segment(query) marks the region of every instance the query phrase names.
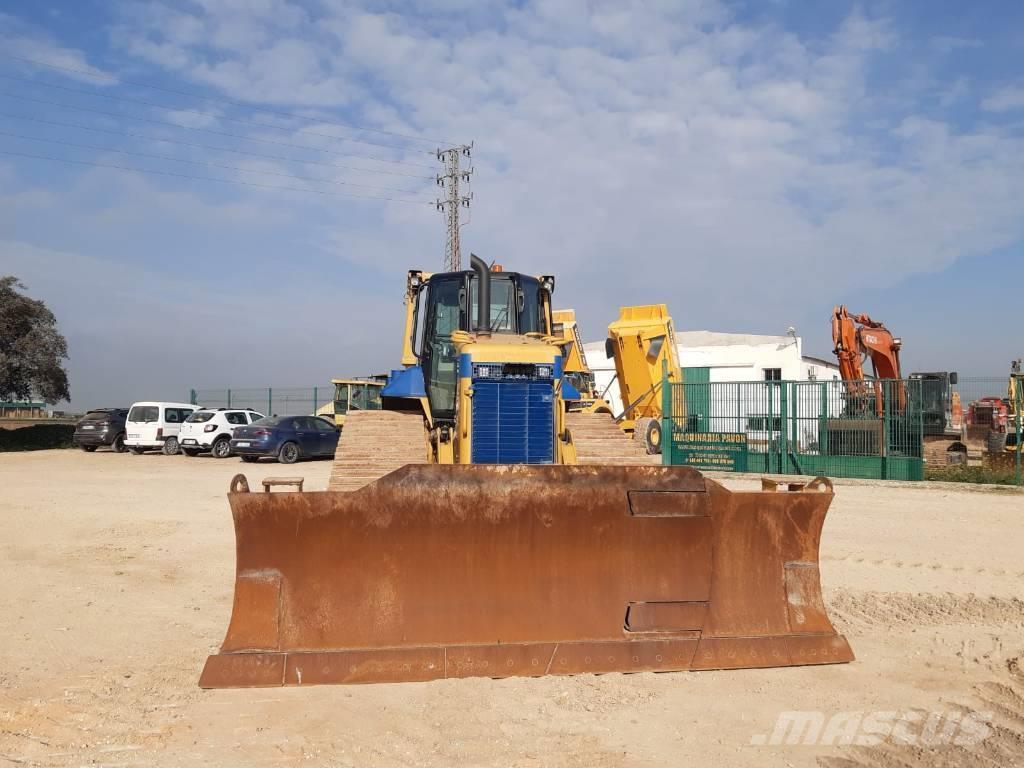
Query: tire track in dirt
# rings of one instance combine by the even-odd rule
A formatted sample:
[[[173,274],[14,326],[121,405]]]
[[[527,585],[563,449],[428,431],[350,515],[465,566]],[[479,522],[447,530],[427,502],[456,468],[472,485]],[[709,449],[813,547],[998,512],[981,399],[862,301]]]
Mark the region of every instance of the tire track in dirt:
[[[894,592],[860,591],[838,588],[827,593],[830,615],[846,627],[862,627],[896,629],[930,626],[984,625],[1003,626],[1024,629],[1024,601],[1018,598],[984,597],[970,595],[918,593],[914,594]]]
[[[963,722],[967,719],[985,724],[986,733],[979,734],[981,739],[964,739],[922,729],[914,743],[895,743],[893,739],[874,746],[843,747],[839,756],[818,758],[818,765],[825,768],[986,768],[1024,765],[1024,679],[1011,671],[1010,681],[984,683],[973,687],[971,699],[967,704],[953,703],[942,707],[943,715]],[[917,711],[924,723],[930,713]]]
[[[825,555],[819,558],[823,561],[899,569],[906,568],[925,571],[987,575],[1024,579],[1024,570],[1015,570],[1003,568],[991,568],[983,566],[970,567],[961,565],[950,565],[938,562],[908,561],[897,558],[887,558],[867,557],[856,555],[848,554],[843,556]]]

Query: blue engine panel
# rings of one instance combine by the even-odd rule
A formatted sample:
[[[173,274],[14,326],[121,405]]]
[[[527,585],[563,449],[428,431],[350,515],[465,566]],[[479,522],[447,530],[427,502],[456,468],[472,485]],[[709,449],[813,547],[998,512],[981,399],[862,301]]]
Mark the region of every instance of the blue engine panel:
[[[549,378],[538,379],[531,376],[518,376],[514,378],[478,378],[474,375],[472,405],[472,462],[484,464],[551,464],[554,459],[554,422],[553,381]]]

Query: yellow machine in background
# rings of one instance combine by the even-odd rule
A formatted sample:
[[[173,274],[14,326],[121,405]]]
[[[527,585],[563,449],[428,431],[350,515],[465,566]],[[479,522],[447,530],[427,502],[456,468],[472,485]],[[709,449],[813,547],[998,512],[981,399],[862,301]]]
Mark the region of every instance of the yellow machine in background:
[[[355,410],[381,410],[381,399],[380,392],[386,383],[386,375],[381,377],[345,379],[332,379],[334,394],[332,401],[317,409],[316,415],[333,419],[336,425],[343,427],[348,413]]]
[[[615,361],[616,377],[624,410],[617,418],[619,425],[641,443],[649,454],[661,453],[662,383],[665,370],[671,383],[682,383],[683,376],[678,357],[672,320],[665,304],[620,307],[619,319],[609,324],[606,345],[606,355]]]
[[[561,339],[564,363],[564,373],[567,380],[579,393],[579,399],[566,398],[567,410],[588,413],[612,414],[613,410],[610,404],[596,389],[594,374],[588,364],[582,342],[574,309],[553,310],[553,335]]]

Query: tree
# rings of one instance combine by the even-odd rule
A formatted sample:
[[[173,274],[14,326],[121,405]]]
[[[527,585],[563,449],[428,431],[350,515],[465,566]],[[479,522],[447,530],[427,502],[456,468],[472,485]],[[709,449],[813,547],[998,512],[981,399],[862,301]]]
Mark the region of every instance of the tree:
[[[57,328],[56,318],[43,302],[20,293],[26,287],[13,276],[0,276],[0,400],[26,400],[35,396],[51,404],[70,399],[68,377],[62,361],[68,357],[67,342]]]

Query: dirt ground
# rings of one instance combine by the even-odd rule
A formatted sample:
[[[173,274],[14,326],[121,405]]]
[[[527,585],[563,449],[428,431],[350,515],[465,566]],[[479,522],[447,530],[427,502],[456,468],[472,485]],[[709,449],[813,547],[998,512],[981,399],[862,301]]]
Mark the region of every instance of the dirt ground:
[[[225,494],[231,475],[244,470],[252,483],[281,471],[273,465],[245,466],[236,460],[45,451],[0,457],[0,765],[198,766],[649,766],[984,766],[1024,764],[1024,495],[944,486],[839,485],[822,541],[823,580],[831,615],[858,655],[851,665],[790,669],[501,680],[473,679],[408,684],[201,692],[195,685],[205,657],[217,648],[228,623],[233,575],[233,534]],[[887,742],[874,746],[755,745],[787,710],[834,713],[896,711],[975,713],[991,719],[988,737],[975,747],[907,745]],[[302,463],[284,474],[303,474],[311,491],[327,487],[328,462]]]

